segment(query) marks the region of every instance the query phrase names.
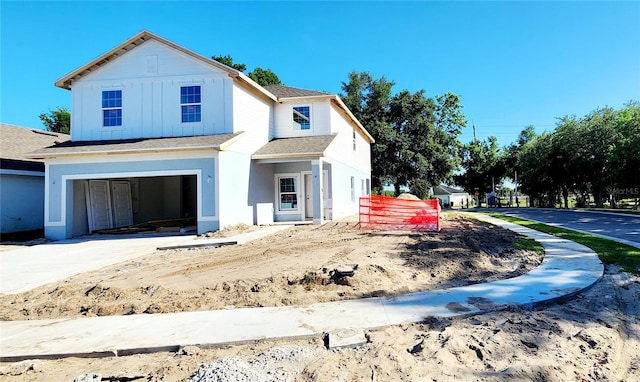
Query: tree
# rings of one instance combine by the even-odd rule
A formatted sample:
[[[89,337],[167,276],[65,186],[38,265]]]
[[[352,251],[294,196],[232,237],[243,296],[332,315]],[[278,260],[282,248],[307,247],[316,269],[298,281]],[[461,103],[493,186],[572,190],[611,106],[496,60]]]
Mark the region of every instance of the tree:
[[[477,191],[482,195],[491,189],[492,184],[496,183],[500,183],[505,175],[505,171],[500,161],[500,151],[497,144],[497,138],[490,135],[486,141],[482,141],[475,139],[462,147],[462,161],[461,165],[464,171],[463,173],[455,176],[455,183],[469,192],[473,192]]]
[[[358,120],[363,124],[376,141],[371,147],[372,155],[372,188],[380,192],[383,186],[390,181],[389,177],[390,171],[386,166],[392,161],[391,146],[393,139],[393,133],[389,119],[389,105],[391,97],[391,90],[394,83],[386,80],[384,76],[375,81],[370,74],[366,72],[359,73],[351,72],[347,83],[342,82],[342,88],[341,99]]]
[[[269,69],[265,70],[259,67],[258,67],[248,74],[249,77],[257,83],[262,86],[277,85],[281,84],[281,81],[275,73]]]
[[[386,80],[384,76],[376,80],[367,72],[353,72],[349,74],[349,81],[341,83],[343,92],[340,96],[348,107],[373,136],[376,141],[372,147],[372,183],[375,189],[379,189],[386,184],[393,184],[397,196],[400,192],[400,186],[407,186],[424,196],[424,190],[450,179],[459,162],[458,156],[460,144],[457,137],[466,123],[457,96],[451,93],[434,98],[427,98],[423,89],[415,93],[404,90],[392,96],[391,91],[394,83]]]
[[[547,206],[551,203],[552,199],[549,195],[555,194],[556,185],[554,184],[554,180],[550,175],[553,166],[550,161],[551,156],[552,136],[548,133],[544,133],[528,144],[523,146],[522,150],[518,154],[518,165],[520,169],[518,173],[519,188],[531,198],[532,205],[537,206]]]
[[[640,196],[637,190],[640,186],[639,182],[640,176],[640,103],[636,101],[630,102],[621,110],[617,112],[616,119],[616,125],[617,133],[616,142],[610,154],[610,158],[612,171],[611,178],[611,189],[615,191],[614,194],[618,194],[617,190],[626,189],[634,190],[630,193],[624,192],[620,192],[620,194],[635,194],[637,206]]]
[[[53,110],[49,110],[49,113],[41,113],[39,117],[46,129],[46,130],[59,133],[70,134],[70,127],[71,125],[70,120],[71,116],[69,110],[64,107],[58,107]]]
[[[257,83],[262,86],[275,85],[281,84],[279,77],[270,69],[262,69],[261,67],[257,67],[246,75]],[[234,63],[233,59],[229,54],[224,56],[212,56],[211,58],[214,60],[241,72],[245,72],[247,70],[247,66],[243,63]]]
[[[230,55],[226,55],[224,56],[212,56],[211,58],[216,61],[241,72],[244,72],[247,68],[245,64],[241,63],[235,63],[234,64],[233,59]]]

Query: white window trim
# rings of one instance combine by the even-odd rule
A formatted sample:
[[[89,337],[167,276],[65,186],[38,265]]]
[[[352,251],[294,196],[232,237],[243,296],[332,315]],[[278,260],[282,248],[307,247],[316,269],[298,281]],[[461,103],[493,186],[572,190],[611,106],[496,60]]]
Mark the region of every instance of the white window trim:
[[[351,202],[354,203],[356,202],[356,198],[355,183],[355,177],[353,176],[350,177],[351,196]]]
[[[355,129],[354,128],[352,133],[353,143],[353,151],[356,151],[357,144],[357,134]]]
[[[308,107],[309,109],[309,129],[303,129],[300,127],[296,127],[296,122],[291,119],[292,127],[294,131],[306,132],[310,132],[314,130],[313,117],[313,108],[311,104],[295,104],[297,105],[292,105],[291,110],[291,118],[292,118],[294,112],[294,108],[299,107]]]
[[[125,125],[124,110],[124,86],[115,85],[117,86],[105,86],[100,89],[100,105],[102,102],[102,95],[104,91],[121,91],[121,107],[116,107],[100,108],[100,123],[102,131],[115,132],[121,131],[125,130],[124,125]],[[104,126],[104,110],[113,110],[116,109],[121,109],[121,124],[113,126]]]
[[[303,179],[301,173],[275,173],[274,176],[274,180],[275,202],[274,210],[276,215],[298,215],[302,212],[301,193],[302,186],[301,185],[300,180]],[[297,178],[296,182],[297,186],[296,192],[297,202],[297,208],[289,210],[281,211],[280,208],[280,185],[279,178]]]
[[[178,116],[180,125],[182,128],[188,127],[203,127],[203,114],[202,109],[203,101],[202,103],[203,93],[203,82],[197,82],[195,83],[181,83],[178,87],[179,110]],[[200,86],[200,103],[181,103],[181,89],[184,87],[192,87],[195,86]],[[190,105],[199,105],[201,108],[200,121],[188,122],[182,122],[182,107]]]

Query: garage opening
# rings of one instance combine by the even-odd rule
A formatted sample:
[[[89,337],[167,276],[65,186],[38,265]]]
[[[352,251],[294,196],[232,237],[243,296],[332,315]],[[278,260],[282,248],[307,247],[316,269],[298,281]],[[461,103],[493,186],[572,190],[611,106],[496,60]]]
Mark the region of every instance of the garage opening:
[[[197,175],[180,175],[173,176],[118,178],[79,180],[74,181],[74,219],[73,235],[92,233],[132,233],[144,231],[154,231],[168,233],[195,232],[197,225]]]

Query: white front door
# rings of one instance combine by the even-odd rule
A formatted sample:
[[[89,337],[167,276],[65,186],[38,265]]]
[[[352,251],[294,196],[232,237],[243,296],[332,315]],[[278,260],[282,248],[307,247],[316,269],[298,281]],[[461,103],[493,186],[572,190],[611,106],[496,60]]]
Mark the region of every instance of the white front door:
[[[109,228],[113,228],[113,223],[111,211],[111,205],[109,187],[109,180],[89,180],[89,217],[90,231]]]
[[[313,218],[313,179],[312,174],[304,174],[304,181],[305,203],[305,218]]]
[[[131,189],[129,181],[111,181],[111,192],[113,212],[113,217],[114,227],[121,227],[133,224],[132,210]]]

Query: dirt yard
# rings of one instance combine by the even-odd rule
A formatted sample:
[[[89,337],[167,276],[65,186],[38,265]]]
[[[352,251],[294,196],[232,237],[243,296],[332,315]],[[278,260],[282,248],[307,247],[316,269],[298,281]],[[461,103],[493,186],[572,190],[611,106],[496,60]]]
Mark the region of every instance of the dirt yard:
[[[497,380],[560,381],[640,380],[640,279],[611,270],[601,283],[568,303],[553,305],[537,312],[516,310],[486,314],[464,319],[434,319],[424,323],[399,326],[368,332],[369,344],[352,349],[325,350],[322,339],[270,342],[211,349],[188,347],[175,353],[161,353],[98,359],[33,360],[0,364],[2,381],[70,381],[84,373],[96,373],[108,381],[178,381],[190,379],[196,381],[410,381]],[[212,249],[163,251],[16,295],[0,296],[0,319],[17,320],[106,315],[143,314],[243,307],[296,305],[441,288],[512,277],[532,269],[542,260],[538,252],[516,249],[517,234],[458,215],[445,215],[441,233],[381,232],[359,231],[353,222],[330,223],[320,227],[299,226],[241,246],[228,246]],[[350,270],[357,266],[353,277],[331,278],[332,270]],[[230,235],[248,227],[238,227],[234,230],[220,233]]]

